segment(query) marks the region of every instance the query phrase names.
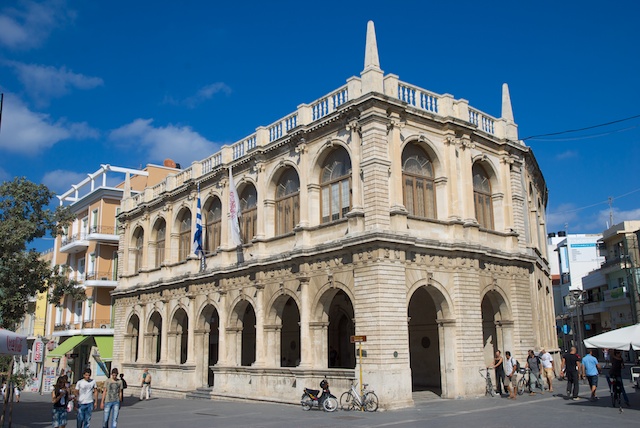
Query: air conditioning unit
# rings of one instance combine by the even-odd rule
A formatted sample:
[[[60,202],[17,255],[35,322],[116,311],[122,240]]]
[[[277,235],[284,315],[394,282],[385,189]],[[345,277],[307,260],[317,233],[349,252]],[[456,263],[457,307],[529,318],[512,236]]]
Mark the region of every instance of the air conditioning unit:
[[[110,328],[110,325],[108,324],[101,324],[100,327],[101,329],[105,329]]]

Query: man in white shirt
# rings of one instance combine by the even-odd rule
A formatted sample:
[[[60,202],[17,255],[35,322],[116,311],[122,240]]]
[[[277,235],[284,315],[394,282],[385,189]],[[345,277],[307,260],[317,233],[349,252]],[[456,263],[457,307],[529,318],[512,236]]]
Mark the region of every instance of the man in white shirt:
[[[539,353],[539,357],[543,367],[544,371],[544,375],[547,380],[548,384],[549,391],[553,393],[552,381],[554,377],[553,360],[551,354],[547,352],[543,347]]]
[[[83,373],[83,379],[77,382],[76,387],[76,392],[78,405],[77,426],[79,428],[89,428],[91,420],[92,412],[97,406],[98,396],[98,390],[95,380],[91,379],[91,368],[86,368]]]

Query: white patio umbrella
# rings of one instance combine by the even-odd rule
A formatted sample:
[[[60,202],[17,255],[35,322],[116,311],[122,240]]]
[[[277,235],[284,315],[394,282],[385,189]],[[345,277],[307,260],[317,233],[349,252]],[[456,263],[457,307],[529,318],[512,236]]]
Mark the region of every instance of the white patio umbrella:
[[[4,329],[0,329],[0,355],[27,355],[28,353],[27,337],[19,335],[11,331]]]
[[[626,350],[640,350],[640,323],[638,324],[621,328],[597,335],[584,340],[584,343],[587,348],[596,348]]]

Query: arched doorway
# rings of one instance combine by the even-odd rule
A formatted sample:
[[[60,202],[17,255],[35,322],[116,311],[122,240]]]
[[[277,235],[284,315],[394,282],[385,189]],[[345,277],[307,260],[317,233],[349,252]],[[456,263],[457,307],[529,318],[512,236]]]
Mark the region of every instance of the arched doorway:
[[[188,317],[186,311],[180,307],[175,313],[172,321],[170,333],[173,338],[174,342],[170,344],[170,349],[173,354],[171,360],[182,365],[187,361],[188,355]]]
[[[417,289],[412,296],[408,305],[410,362],[413,391],[430,390],[441,396],[442,392],[442,384],[440,350],[440,343],[438,325],[436,321],[438,317],[438,306],[425,286]]]
[[[156,311],[151,316],[148,324],[145,347],[147,351],[147,360],[153,362],[159,362],[161,358],[162,336],[162,316]]]
[[[251,303],[246,300],[241,300],[235,307],[234,313],[236,334],[240,334],[239,347],[236,351],[236,359],[238,356],[240,360],[236,360],[240,366],[251,366],[256,360],[256,316],[255,311]]]
[[[202,360],[205,368],[207,386],[214,386],[214,373],[211,367],[218,363],[219,355],[219,331],[220,321],[218,311],[214,306],[209,304],[202,311],[199,322],[199,332],[202,336],[201,342],[203,346]]]
[[[328,313],[329,317],[328,336],[328,368],[355,368],[356,362],[355,349],[355,345],[350,342],[350,337],[355,334],[354,315],[354,311],[352,303],[348,295],[343,290],[338,290],[331,302]]]
[[[281,346],[281,359],[284,363],[280,366],[287,367],[294,367],[299,365],[301,359],[300,340],[300,314],[296,303],[290,296],[286,301],[282,313]]]
[[[130,317],[128,324],[125,336],[125,360],[130,361],[137,362],[139,357],[138,352],[139,348],[138,344],[139,340],[139,335],[140,321],[138,315],[134,314]]]
[[[507,350],[513,352],[513,350],[507,348],[511,346],[511,342],[505,334],[506,320],[508,320],[506,302],[500,293],[492,290],[486,293],[481,302],[483,343],[483,355],[485,363],[489,363],[493,361],[493,356],[498,349],[504,354]]]

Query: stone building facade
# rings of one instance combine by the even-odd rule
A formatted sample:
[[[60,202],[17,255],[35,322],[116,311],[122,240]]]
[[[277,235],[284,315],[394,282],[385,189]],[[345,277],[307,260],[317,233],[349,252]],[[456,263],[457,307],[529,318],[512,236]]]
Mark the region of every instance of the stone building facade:
[[[325,377],[338,393],[361,375],[376,390],[383,408],[412,406],[412,390],[429,389],[446,398],[484,395],[484,382],[477,372],[489,362],[495,349],[508,350],[523,360],[529,348],[557,347],[545,228],[546,186],[532,151],[518,139],[507,86],[503,86],[501,118],[495,118],[470,107],[467,101],[436,94],[406,83],[380,69],[373,23],[368,23],[364,70],[336,91],[312,103],[300,105],[296,112],[174,175],[162,183],[123,200],[120,239],[121,273],[115,295],[115,356],[126,373],[149,367],[157,394],[182,396],[199,387],[209,387],[210,395],[297,402],[304,387],[315,387]],[[230,235],[231,171],[240,199],[242,245],[236,246]],[[200,199],[206,259],[203,265],[191,250]],[[352,335],[366,336],[360,361]]]

